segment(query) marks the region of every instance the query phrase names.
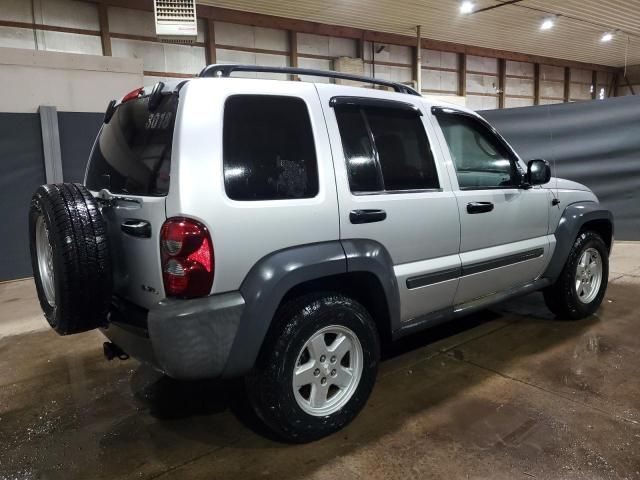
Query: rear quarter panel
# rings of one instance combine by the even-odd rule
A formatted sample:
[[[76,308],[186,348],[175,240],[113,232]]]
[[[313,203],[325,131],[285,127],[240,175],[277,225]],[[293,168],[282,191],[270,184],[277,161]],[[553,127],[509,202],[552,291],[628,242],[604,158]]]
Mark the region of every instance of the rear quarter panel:
[[[191,81],[183,88],[175,135],[170,190],[167,199],[167,217],[185,216],[197,219],[209,227],[214,247],[215,271],[212,293],[237,290],[251,267],[266,254],[293,246],[339,239],[339,219],[332,158],[324,119],[315,87],[312,83],[230,78],[204,78]],[[225,101],[230,95],[253,94],[294,96],[304,100],[308,109],[314,136],[319,178],[319,192],[316,197],[307,199],[254,201],[235,201],[227,197],[224,186],[222,133]]]

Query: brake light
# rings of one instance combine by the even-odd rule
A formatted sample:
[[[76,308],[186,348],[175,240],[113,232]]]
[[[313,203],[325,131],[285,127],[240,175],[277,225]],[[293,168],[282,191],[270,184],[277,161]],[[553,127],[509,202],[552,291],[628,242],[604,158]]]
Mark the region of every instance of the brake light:
[[[210,235],[206,227],[199,222],[192,219],[181,217],[175,217],[167,220],[161,230],[160,243],[164,285],[166,294],[174,297],[190,298],[208,295],[212,286],[215,267],[213,246]]]
[[[122,98],[121,103],[125,103],[128,101],[138,98],[143,92],[144,89],[145,88],[141,87],[132,91],[127,94]]]

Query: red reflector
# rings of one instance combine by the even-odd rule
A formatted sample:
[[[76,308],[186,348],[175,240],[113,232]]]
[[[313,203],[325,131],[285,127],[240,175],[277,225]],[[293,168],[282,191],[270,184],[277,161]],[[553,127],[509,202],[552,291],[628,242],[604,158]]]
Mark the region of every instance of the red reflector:
[[[211,272],[211,250],[208,239],[205,238],[198,249],[187,257],[188,260],[194,261],[198,263],[204,267],[207,272]]]
[[[142,93],[144,89],[145,88],[141,87],[132,91],[127,94],[122,98],[121,103],[124,103],[131,100],[138,98]]]

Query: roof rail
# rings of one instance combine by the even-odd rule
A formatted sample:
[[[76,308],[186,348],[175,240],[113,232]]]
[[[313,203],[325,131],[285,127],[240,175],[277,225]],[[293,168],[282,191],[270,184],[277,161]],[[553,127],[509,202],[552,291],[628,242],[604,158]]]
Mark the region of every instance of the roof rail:
[[[420,96],[419,92],[408,86],[400,83],[363,76],[344,73],[340,72],[292,67],[279,67],[233,64],[213,64],[205,67],[198,75],[198,77],[229,77],[232,72],[280,73],[284,74],[301,75],[306,75],[320,77],[326,77],[372,84],[385,86],[394,89],[396,92]]]

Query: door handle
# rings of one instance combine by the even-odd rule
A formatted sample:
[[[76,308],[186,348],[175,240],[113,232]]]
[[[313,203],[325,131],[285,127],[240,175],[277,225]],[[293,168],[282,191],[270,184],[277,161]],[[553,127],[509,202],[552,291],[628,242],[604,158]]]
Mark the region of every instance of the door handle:
[[[362,209],[360,210],[352,210],[349,215],[350,222],[353,224],[358,224],[378,222],[385,220],[387,216],[385,210],[375,209]]]
[[[126,233],[133,236],[144,238],[151,238],[151,227],[150,223],[144,220],[129,219],[125,221],[121,224],[121,230]]]
[[[494,204],[490,202],[471,202],[467,204],[467,213],[472,214],[484,213],[492,211],[494,207]]]

